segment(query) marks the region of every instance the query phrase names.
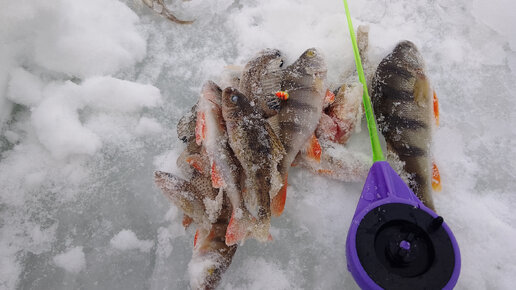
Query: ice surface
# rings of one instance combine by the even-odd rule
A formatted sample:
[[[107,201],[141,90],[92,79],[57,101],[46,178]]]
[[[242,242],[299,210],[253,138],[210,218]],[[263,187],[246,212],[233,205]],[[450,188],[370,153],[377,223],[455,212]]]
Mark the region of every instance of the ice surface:
[[[166,1],[179,18],[196,19],[194,25],[175,25],[134,0],[47,1],[24,0],[3,2],[0,12],[0,238],[0,289],[184,289],[189,286],[188,269],[195,231],[181,228],[182,215],[153,184],[153,171],[158,169],[178,173],[175,162],[184,145],[176,137],[176,123],[197,100],[204,81],[218,80],[226,65],[241,65],[265,46],[281,49],[289,64],[307,48],[318,47],[327,58],[329,86],[338,87],[343,77],[355,70],[342,2],[334,0],[312,1],[291,0],[235,1]],[[463,263],[457,289],[512,289],[516,279],[516,218],[513,207],[516,203],[516,118],[516,55],[513,12],[516,4],[507,0],[410,1],[406,0],[378,1],[349,1],[354,23],[370,25],[370,60],[376,65],[402,38],[417,44],[426,61],[429,74],[440,101],[441,125],[434,137],[434,157],[442,175],[443,192],[435,194],[436,207],[454,231],[461,248]],[[363,182],[343,183],[316,176],[304,169],[291,169],[285,213],[272,221],[273,241],[264,245],[252,240],[239,248],[221,283],[220,289],[358,289],[346,268],[345,238]],[[364,123],[361,132],[350,137],[349,149],[371,154]],[[110,241],[119,246],[137,250],[118,250]]]

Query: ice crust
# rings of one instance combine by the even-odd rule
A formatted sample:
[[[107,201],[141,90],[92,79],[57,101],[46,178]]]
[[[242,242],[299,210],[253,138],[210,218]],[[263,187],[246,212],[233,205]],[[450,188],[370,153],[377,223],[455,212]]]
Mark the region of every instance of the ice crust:
[[[261,1],[176,1],[168,6],[185,19],[197,19],[193,25],[182,26],[168,22],[137,1],[101,0],[20,1],[3,2],[0,11],[0,256],[0,289],[184,289],[189,287],[188,271],[195,230],[181,228],[182,215],[153,185],[153,170],[165,170],[179,175],[175,162],[184,145],[176,138],[176,123],[197,100],[203,83],[210,79],[217,82],[226,65],[240,65],[264,47],[281,49],[288,65],[309,47],[319,47],[328,62],[328,83],[332,89],[342,84],[342,78],[355,70],[342,1],[265,0]],[[456,235],[462,254],[462,272],[456,289],[513,289],[516,278],[516,231],[514,209],[516,202],[516,117],[516,55],[513,12],[516,4],[507,0],[411,1],[407,0],[379,1],[349,1],[354,25],[369,24],[369,58],[375,66],[401,39],[411,40],[419,47],[428,67],[428,73],[440,100],[441,124],[434,137],[434,157],[442,175],[443,191],[434,195],[436,207]],[[358,289],[346,268],[345,237],[364,182],[344,183],[314,175],[306,170],[295,168],[290,171],[285,213],[272,221],[273,242],[262,244],[251,240],[239,248],[220,285],[220,289]],[[351,136],[349,149],[370,155],[367,131],[363,122],[361,132]]]

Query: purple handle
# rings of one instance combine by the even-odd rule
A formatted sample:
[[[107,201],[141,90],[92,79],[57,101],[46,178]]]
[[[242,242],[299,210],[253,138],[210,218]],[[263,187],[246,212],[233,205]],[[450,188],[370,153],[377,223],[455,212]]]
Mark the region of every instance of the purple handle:
[[[423,204],[408,187],[398,175],[390,166],[388,162],[383,161],[379,161],[374,163],[369,172],[348,233],[346,247],[346,251],[348,270],[350,271],[358,285],[363,289],[382,289],[371,277],[365,270],[360,261],[357,251],[356,237],[359,226],[366,215],[374,209],[380,206],[385,206],[389,204],[401,204],[410,205],[413,210],[421,210],[425,212],[421,215],[431,215],[430,219],[434,218],[440,221],[438,226],[442,226],[445,232],[441,236],[447,234],[449,238],[448,243],[451,242],[450,251],[453,250],[454,258],[453,272],[447,283],[442,289],[452,289],[455,285],[458,279],[460,271],[460,253],[458,245],[454,236],[449,228],[438,215]],[[409,250],[411,246],[410,242],[404,240],[399,243],[399,247],[404,250]],[[375,274],[370,274],[375,278]]]

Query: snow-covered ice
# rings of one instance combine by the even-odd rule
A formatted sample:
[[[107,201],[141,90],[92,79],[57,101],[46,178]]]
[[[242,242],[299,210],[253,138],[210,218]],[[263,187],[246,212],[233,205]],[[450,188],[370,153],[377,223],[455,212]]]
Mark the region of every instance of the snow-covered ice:
[[[75,247],[63,253],[56,255],[53,259],[54,263],[58,266],[69,272],[77,274],[85,267],[85,256],[82,247]]]
[[[335,87],[355,67],[342,2],[337,0],[165,1],[180,19],[197,19],[193,25],[177,25],[159,16],[137,0],[23,0],[2,2],[0,16],[0,289],[185,289],[189,286],[188,271],[195,230],[181,228],[182,215],[153,184],[153,171],[157,169],[178,173],[175,160],[184,147],[176,135],[177,120],[197,101],[203,83],[209,79],[218,81],[226,65],[239,65],[264,47],[279,48],[290,63],[309,47],[317,47],[327,56],[329,84]],[[443,191],[434,195],[437,209],[453,230],[461,248],[462,272],[456,289],[513,289],[516,277],[516,216],[513,208],[516,204],[516,63],[515,4],[508,0],[349,1],[354,23],[370,25],[370,60],[376,64],[402,39],[412,40],[421,50],[440,101],[440,128],[435,132],[434,157],[442,175]],[[273,241],[264,245],[252,240],[239,248],[221,283],[220,289],[358,289],[346,267],[345,238],[363,184],[332,181],[301,169],[291,169],[286,208],[282,217],[272,220]],[[348,148],[370,154],[367,131],[363,123],[361,132],[353,135]]]
[[[149,252],[153,245],[153,241],[147,240],[139,240],[134,232],[130,230],[122,230],[111,239],[110,243],[113,248],[124,251],[125,250],[132,250],[137,249],[143,252]]]

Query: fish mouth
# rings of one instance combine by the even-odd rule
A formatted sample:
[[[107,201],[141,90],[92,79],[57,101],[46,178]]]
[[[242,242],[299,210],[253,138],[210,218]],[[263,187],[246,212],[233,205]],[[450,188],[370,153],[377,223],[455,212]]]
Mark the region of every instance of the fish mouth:
[[[207,81],[204,85],[202,89],[202,95],[205,99],[218,106],[221,106],[221,95],[222,91],[219,86],[215,83],[211,81]]]

